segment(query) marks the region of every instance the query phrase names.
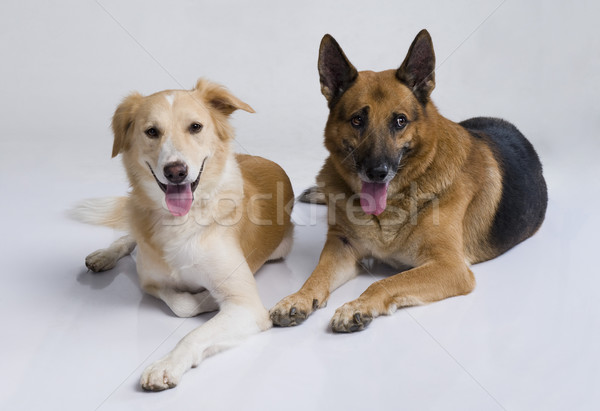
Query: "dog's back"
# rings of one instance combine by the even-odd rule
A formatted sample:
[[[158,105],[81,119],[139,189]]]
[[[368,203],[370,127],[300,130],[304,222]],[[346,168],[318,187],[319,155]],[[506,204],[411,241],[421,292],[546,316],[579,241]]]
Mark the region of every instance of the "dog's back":
[[[474,138],[483,139],[491,149],[502,173],[502,196],[489,234],[488,241],[498,256],[533,235],[539,228],[544,220],[547,204],[547,188],[542,172],[542,166],[538,156],[531,144],[515,126],[508,122],[497,118],[478,117],[463,121],[459,124],[469,131]]]
[[[293,226],[291,219],[291,209],[293,205],[294,195],[290,180],[282,168],[277,164],[261,157],[242,154],[236,154],[236,160],[239,165],[244,181],[245,200],[243,213],[244,217],[239,226],[240,234],[240,243],[250,268],[254,273],[267,261],[279,258],[288,253],[291,246]],[[279,247],[284,241],[283,249]]]

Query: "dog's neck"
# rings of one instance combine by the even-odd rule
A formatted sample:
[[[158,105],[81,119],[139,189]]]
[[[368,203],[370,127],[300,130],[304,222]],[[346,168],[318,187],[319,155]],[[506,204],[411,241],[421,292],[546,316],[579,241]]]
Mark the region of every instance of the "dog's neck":
[[[203,219],[210,218],[216,220],[227,219],[231,213],[237,212],[231,208],[242,207],[244,192],[242,175],[234,153],[230,152],[223,163],[221,171],[213,178],[205,184],[201,181],[195,194],[195,199],[190,212],[201,215]]]

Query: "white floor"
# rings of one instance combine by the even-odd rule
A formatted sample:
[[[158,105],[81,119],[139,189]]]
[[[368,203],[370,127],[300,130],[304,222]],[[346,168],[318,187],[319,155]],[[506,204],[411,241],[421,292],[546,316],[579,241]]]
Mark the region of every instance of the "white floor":
[[[0,5],[0,135],[1,249],[0,410],[179,410],[188,409],[229,410],[380,410],[600,410],[600,318],[598,257],[600,150],[600,31],[595,29],[599,6],[592,2],[493,1],[411,2],[305,1],[295,5],[279,1],[227,2],[6,1]],[[473,294],[399,312],[376,320],[362,333],[335,335],[326,326],[336,307],[358,296],[371,282],[392,272],[379,264],[333,293],[328,305],[299,327],[271,330],[248,340],[244,345],[211,358],[187,374],[178,388],[162,393],[142,393],[137,382],[143,367],[167,353],[182,336],[211,316],[176,319],[163,303],[140,292],[132,258],[123,259],[113,271],[98,275],[85,271],[84,256],[118,237],[118,232],[81,225],[67,219],[64,212],[80,199],[126,193],[127,184],[118,159],[111,159],[110,117],[119,100],[131,90],[149,93],[167,88],[191,87],[200,75],[222,83],[255,108],[257,114],[235,113],[238,150],[274,159],[286,169],[298,193],[311,184],[326,154],[321,137],[328,111],[319,90],[316,62],[319,40],[326,31],[334,35],[357,68],[379,70],[399,66],[415,34],[425,26],[432,34],[437,54],[437,87],[432,95],[442,113],[456,121],[475,115],[496,115],[513,121],[535,145],[545,166],[551,199],[545,223],[537,235],[496,260],[472,267],[479,284]],[[285,262],[265,266],[256,277],[266,307],[299,288],[315,266],[326,232],[323,209],[299,204],[293,214],[298,227],[294,251]]]

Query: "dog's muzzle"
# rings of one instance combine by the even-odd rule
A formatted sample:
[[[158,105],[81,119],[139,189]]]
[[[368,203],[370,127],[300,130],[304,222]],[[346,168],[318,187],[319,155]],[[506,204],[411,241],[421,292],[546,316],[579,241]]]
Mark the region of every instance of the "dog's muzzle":
[[[161,190],[165,193],[165,201],[168,209],[173,216],[183,216],[187,214],[191,208],[194,198],[193,194],[199,183],[207,158],[206,156],[203,161],[197,177],[195,181],[191,183],[181,183],[187,178],[188,172],[187,166],[180,162],[176,162],[168,164],[164,167],[163,171],[168,181],[175,184],[164,184],[158,179],[149,163],[146,163]]]

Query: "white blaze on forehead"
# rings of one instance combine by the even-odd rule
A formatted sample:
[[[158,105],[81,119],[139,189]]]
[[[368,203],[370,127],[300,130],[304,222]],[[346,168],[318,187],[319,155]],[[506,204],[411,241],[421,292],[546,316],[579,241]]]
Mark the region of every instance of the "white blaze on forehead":
[[[165,96],[165,97],[170,106],[174,105],[173,104],[174,98],[175,97],[173,93],[170,93]]]

